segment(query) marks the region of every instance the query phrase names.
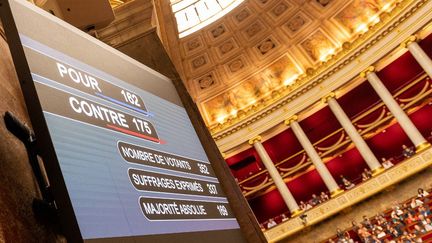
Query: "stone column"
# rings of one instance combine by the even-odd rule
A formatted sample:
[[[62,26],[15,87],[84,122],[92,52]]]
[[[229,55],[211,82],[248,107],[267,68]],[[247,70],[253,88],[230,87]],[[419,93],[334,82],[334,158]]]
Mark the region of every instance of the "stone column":
[[[310,141],[297,121],[298,118],[297,115],[285,120],[285,124],[290,126],[300,143],[311,160],[323,181],[330,192],[332,197],[334,197],[339,194],[343,192],[339,187],[337,183],[327,168],[318,154]]]
[[[404,48],[407,48],[416,60],[428,75],[428,76],[432,78],[432,61],[422,48],[420,46],[417,42],[418,38],[415,35],[411,36],[400,45]]]
[[[362,137],[354,126],[349,118],[338,103],[335,97],[335,93],[332,92],[327,96],[322,99],[323,101],[328,103],[329,107],[350,138],[369,167],[372,171],[374,176],[380,173],[384,170],[381,164],[378,160]]]
[[[379,78],[375,72],[375,67],[371,66],[360,74],[360,76],[366,78],[393,115],[396,119],[404,131],[416,147],[417,152],[422,151],[430,146],[430,145],[418,130],[408,116],[399,105],[385,86]]]
[[[289,190],[283,179],[272,161],[270,157],[261,143],[261,136],[257,136],[249,140],[249,145],[253,145],[267,170],[270,176],[273,180],[275,184],[277,189],[281,195],[284,201],[291,213],[291,217],[294,217],[300,214],[303,211],[299,207],[295,199]]]

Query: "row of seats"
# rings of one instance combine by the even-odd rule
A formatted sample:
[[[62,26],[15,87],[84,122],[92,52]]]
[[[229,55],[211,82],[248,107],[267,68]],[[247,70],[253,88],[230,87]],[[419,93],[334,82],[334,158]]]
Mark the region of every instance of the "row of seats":
[[[401,203],[396,203],[389,209],[371,218],[363,216],[363,221],[359,223],[352,221],[352,227],[343,231],[337,228],[337,234],[323,242],[330,243],[352,243],[356,242],[375,243],[405,243],[428,242],[432,242],[432,216],[430,208],[432,204],[432,195],[431,190],[427,191],[420,188],[416,196],[412,197]]]

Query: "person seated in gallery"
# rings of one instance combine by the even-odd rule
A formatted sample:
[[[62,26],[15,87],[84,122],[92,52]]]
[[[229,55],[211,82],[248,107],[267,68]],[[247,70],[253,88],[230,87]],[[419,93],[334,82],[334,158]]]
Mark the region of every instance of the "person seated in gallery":
[[[422,223],[426,231],[428,232],[432,230],[432,223],[430,218],[426,218],[423,222],[422,220]]]
[[[363,226],[369,230],[371,230],[373,227],[372,223],[369,218],[365,215],[363,217],[363,221],[361,223]]]
[[[321,192],[320,197],[321,202],[324,202],[329,200],[330,199],[327,193],[323,192]]]
[[[351,227],[354,232],[357,232],[359,228],[359,226],[357,222],[353,220],[352,223],[352,227]]]
[[[429,195],[429,193],[423,189],[422,188],[418,188],[418,192],[417,197],[419,198],[423,198]]]
[[[427,216],[431,215],[431,211],[428,205],[424,205],[424,204],[418,207],[419,216],[422,215],[425,217],[429,217]]]
[[[428,219],[427,216],[425,216],[421,214],[418,216],[418,221],[417,221],[420,226],[424,228],[424,225],[428,224],[427,223],[426,219]]]
[[[391,235],[394,238],[396,238],[400,236],[400,235],[399,231],[395,228],[393,227],[389,224],[388,226],[387,224],[386,230],[387,234]]]
[[[311,209],[312,207],[313,206],[308,203],[306,203],[302,201],[301,200],[299,206],[301,210],[305,211]]]
[[[312,198],[310,200],[310,204],[313,206],[315,206],[321,203],[321,201],[319,197],[315,194],[312,194]]]
[[[420,221],[418,224],[414,225],[414,227],[412,231],[412,233],[416,235],[420,235],[426,232],[426,231],[423,226],[423,224],[422,226]]]
[[[379,239],[385,238],[386,234],[384,230],[381,226],[377,225],[374,225],[372,229],[373,235],[377,237]]]
[[[394,165],[390,160],[385,158],[381,158],[383,168],[386,169],[388,169],[394,166]]]
[[[399,235],[402,235],[403,231],[405,227],[405,224],[403,222],[399,221],[393,224],[394,229],[395,228]]]
[[[282,213],[281,216],[281,221],[283,222],[288,220],[289,218],[284,214],[286,213]]]
[[[370,169],[366,168],[365,167],[363,172],[367,174],[366,175],[370,178],[372,177],[372,171]]]
[[[408,215],[406,219],[405,220],[406,224],[411,224],[418,221],[419,219],[417,217],[410,213],[408,213]]]
[[[415,152],[412,147],[408,147],[404,144],[403,146],[402,144],[402,153],[405,158],[409,158],[413,156],[414,154],[415,156]]]
[[[272,218],[268,220],[267,227],[269,229],[277,225],[277,224],[273,218]]]
[[[366,174],[365,170],[363,173],[362,171],[361,178],[362,176],[362,181],[366,181],[370,179],[371,178],[368,174],[367,172]]]
[[[405,231],[400,239],[401,240],[403,241],[401,242],[423,242],[422,239],[417,236],[417,234],[421,234],[419,233],[414,233],[415,231],[415,229],[412,233]]]
[[[361,224],[357,232],[358,235],[362,241],[363,242],[371,242],[372,238],[371,232],[370,234],[368,230],[368,229],[362,225]]]
[[[373,235],[372,233],[370,242],[373,243],[382,243],[382,242],[374,233]]]
[[[336,233],[336,235],[338,239],[339,240],[343,238],[344,238],[344,232],[339,228],[337,228]]]
[[[346,190],[348,190],[356,186],[355,185],[355,184],[346,179],[343,175],[340,175],[341,180],[343,185]]]
[[[416,213],[416,208],[412,208],[411,203],[411,201],[409,202],[404,203],[402,207],[405,214],[404,217],[407,217],[409,212],[410,213],[413,215],[416,215],[417,211]]]
[[[384,228],[386,227],[388,223],[386,219],[383,214],[378,214],[375,218],[376,225],[380,226]]]
[[[340,229],[341,228],[337,228],[337,234],[336,232],[337,239],[337,243],[350,243],[354,242],[351,237],[349,233],[346,230],[345,232]]]
[[[401,210],[399,206],[395,206],[393,210],[390,215],[391,215],[391,219],[394,225],[395,224],[399,222],[402,222],[403,220],[403,216],[404,212]]]
[[[411,201],[410,205],[413,209],[418,207],[424,204],[423,203],[419,198],[412,198]]]

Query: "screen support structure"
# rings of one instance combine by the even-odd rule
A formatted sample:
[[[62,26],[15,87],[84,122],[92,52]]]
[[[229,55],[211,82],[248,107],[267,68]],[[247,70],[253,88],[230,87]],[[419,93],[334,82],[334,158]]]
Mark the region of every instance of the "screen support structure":
[[[34,198],[33,201],[33,210],[36,216],[40,219],[47,223],[51,223],[53,225],[59,225],[55,223],[58,222],[57,211],[54,199],[51,193],[51,189],[48,183],[45,179],[44,175],[43,170],[40,165],[38,158],[38,152],[36,146],[36,139],[35,135],[31,129],[24,123],[17,118],[14,114],[8,111],[4,115],[4,119],[6,127],[11,133],[23,143],[26,149],[29,162],[41,193],[42,199]]]
[[[43,114],[40,102],[38,98],[27,60],[26,60],[24,51],[10,7],[8,0],[0,0],[0,16],[7,38],[7,40],[21,89],[28,112],[35,114]],[[68,193],[60,188],[66,188],[65,182],[61,176],[53,173],[48,175],[49,183],[59,186],[52,187],[50,191],[55,199],[55,205],[60,209],[55,212],[61,224],[55,224],[62,226],[62,222],[68,222],[68,227],[61,227],[62,234],[69,236],[69,242],[82,242],[82,236],[75,232],[80,232],[72,206]],[[48,127],[42,115],[33,115],[29,117],[36,136],[38,139],[34,140],[33,147],[45,161],[57,161],[53,145],[49,135]],[[45,171],[61,171],[60,167],[58,163],[44,163]]]

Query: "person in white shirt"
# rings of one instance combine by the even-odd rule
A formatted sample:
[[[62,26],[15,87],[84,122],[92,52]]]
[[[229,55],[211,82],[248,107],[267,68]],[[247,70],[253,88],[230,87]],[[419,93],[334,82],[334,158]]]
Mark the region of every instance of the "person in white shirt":
[[[283,213],[282,212],[281,219],[282,217],[282,222],[287,221],[289,218]]]
[[[350,182],[350,181],[346,179],[343,175],[340,175],[341,180],[343,185],[344,185],[345,189],[348,190],[356,186],[355,185],[355,184]]]
[[[277,225],[277,224],[273,218],[269,219],[269,220],[267,224],[267,228],[269,229]]]
[[[423,205],[423,202],[421,200],[413,198],[411,201],[410,205],[413,209],[418,207],[419,206]]]
[[[421,188],[418,189],[418,194],[417,196],[418,198],[422,198],[428,196],[429,194],[428,192]]]
[[[426,218],[425,222],[422,222],[426,231],[431,231],[432,229],[432,223],[430,219],[428,218]]]
[[[390,160],[383,158],[381,158],[382,162],[382,167],[383,165],[384,169],[388,169],[394,166],[394,165]]]
[[[308,203],[306,203],[302,201],[300,201],[300,205],[299,206],[301,210],[305,211],[312,208],[312,206]]]

